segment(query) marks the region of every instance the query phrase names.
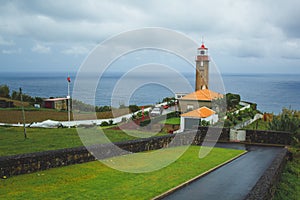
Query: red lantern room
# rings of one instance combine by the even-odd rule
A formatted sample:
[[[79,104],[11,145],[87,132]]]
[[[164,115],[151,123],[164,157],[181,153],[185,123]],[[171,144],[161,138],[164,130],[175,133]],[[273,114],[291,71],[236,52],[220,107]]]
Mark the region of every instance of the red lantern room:
[[[197,50],[197,56],[196,61],[207,61],[209,60],[208,53],[208,48],[206,48],[206,45],[205,47],[204,42],[202,42],[202,44]]]

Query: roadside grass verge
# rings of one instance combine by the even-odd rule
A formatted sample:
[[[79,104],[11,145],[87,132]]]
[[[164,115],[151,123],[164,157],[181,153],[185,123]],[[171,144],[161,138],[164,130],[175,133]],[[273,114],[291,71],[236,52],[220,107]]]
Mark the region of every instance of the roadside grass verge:
[[[0,180],[0,199],[150,199],[190,179],[230,159],[245,151],[239,150],[215,148],[205,158],[199,159],[198,155],[200,146],[191,146],[182,156],[170,165],[157,171],[146,173],[128,173],[119,171],[112,169],[97,161],[81,164],[47,170],[36,173],[16,176]],[[163,157],[168,155],[171,152],[167,150],[160,152],[159,156]],[[144,153],[142,153],[127,155],[127,159],[131,160],[135,157]],[[179,151],[181,147],[175,147],[172,151]],[[138,165],[143,165],[142,161],[140,158]],[[125,159],[122,156],[114,159]]]
[[[56,128],[52,129],[40,128],[27,128],[27,135],[28,139],[24,140],[23,128],[19,127],[0,127],[0,156],[4,156],[11,155],[51,150],[74,147],[83,146],[81,139],[78,134],[76,128]],[[81,128],[81,136],[84,140],[86,145],[106,143],[106,140],[104,136],[108,137],[111,142],[117,142],[136,139],[140,137],[148,137],[153,136],[154,133],[150,132],[143,132],[135,130],[129,130],[125,133],[121,130],[103,129],[104,134],[101,132],[99,127],[95,127],[91,128]]]
[[[289,150],[293,153],[293,160],[288,162],[284,169],[282,175],[281,173],[281,178],[275,192],[274,200],[294,200],[299,199],[300,195],[300,149],[298,148],[293,148]]]

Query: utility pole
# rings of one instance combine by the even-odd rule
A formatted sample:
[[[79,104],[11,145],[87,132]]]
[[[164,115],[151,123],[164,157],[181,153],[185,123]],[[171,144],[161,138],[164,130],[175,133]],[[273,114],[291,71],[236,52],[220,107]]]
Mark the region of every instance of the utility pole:
[[[22,90],[23,89],[19,88],[20,98],[21,99],[22,111],[23,124],[24,132],[24,139],[27,139],[26,129],[25,120],[25,114],[23,101]]]
[[[70,103],[71,99],[70,94],[70,84],[71,80],[69,74],[67,79],[68,83],[68,91],[67,100],[68,114],[68,120],[69,124],[68,128],[70,128],[70,116],[71,108]]]

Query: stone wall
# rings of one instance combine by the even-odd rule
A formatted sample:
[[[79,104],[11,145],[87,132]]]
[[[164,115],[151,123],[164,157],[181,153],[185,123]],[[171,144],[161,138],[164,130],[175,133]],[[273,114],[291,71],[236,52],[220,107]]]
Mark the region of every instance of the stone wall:
[[[205,138],[206,139],[211,141],[224,142],[230,142],[230,129],[226,128],[221,129],[217,128],[199,127],[198,131],[193,131],[177,134],[171,134],[163,136],[135,140],[110,144],[104,144],[85,147],[80,147],[57,150],[33,153],[19,155],[0,157],[0,177],[6,177],[49,169],[51,168],[92,161],[97,157],[97,159],[103,159],[128,153],[134,153],[158,149],[169,146],[177,146],[190,144],[197,145],[201,145]],[[285,145],[291,143],[290,134],[281,132],[255,131],[247,130],[246,137],[246,142],[250,143],[277,144]],[[118,149],[114,148],[116,144],[119,148]],[[221,137],[216,137],[219,133]]]
[[[292,144],[291,143],[291,134],[287,132],[271,131],[264,131],[250,130],[246,130],[246,142],[251,143],[273,144],[286,145]]]
[[[82,163],[95,160],[94,156],[93,156],[87,151],[85,147],[79,147],[75,148],[72,148],[57,150],[48,151],[33,153],[24,154],[11,156],[0,157],[0,177],[4,177],[4,176],[8,177],[14,175],[24,174],[48,169],[56,167],[65,166],[78,163]]]
[[[95,160],[95,156],[98,159],[103,159],[128,153],[134,153],[158,149],[169,146],[177,146],[191,144],[198,145],[202,143],[208,129],[207,127],[201,127],[197,133],[195,131],[187,132],[183,134],[173,134],[162,136],[115,143],[113,144],[104,144],[85,147],[80,147],[56,150],[10,156],[0,157],[0,177],[7,177],[15,175],[30,173],[47,169],[74,164],[87,162]],[[229,129],[211,129],[207,134],[208,138],[214,139],[213,137],[217,131],[222,131],[221,137],[218,139],[224,141],[229,140]],[[114,145],[118,146],[121,149],[116,149]]]
[[[289,155],[287,148],[283,148],[280,153],[279,152],[269,167],[261,177],[246,197],[245,200],[268,200],[273,198],[275,190],[275,187],[278,183],[280,179],[282,171],[288,159]]]

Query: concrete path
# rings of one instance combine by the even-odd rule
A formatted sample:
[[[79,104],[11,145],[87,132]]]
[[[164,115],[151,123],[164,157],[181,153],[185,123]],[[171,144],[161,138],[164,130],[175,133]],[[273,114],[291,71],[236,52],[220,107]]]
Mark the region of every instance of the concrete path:
[[[274,147],[265,147],[251,146],[248,153],[242,156],[230,163],[205,176],[185,187],[175,192],[164,198],[164,200],[183,200],[181,199],[190,200],[203,200],[201,199],[210,200],[240,200],[244,199],[262,175],[267,168],[268,168],[278,152],[280,151],[280,148]]]

